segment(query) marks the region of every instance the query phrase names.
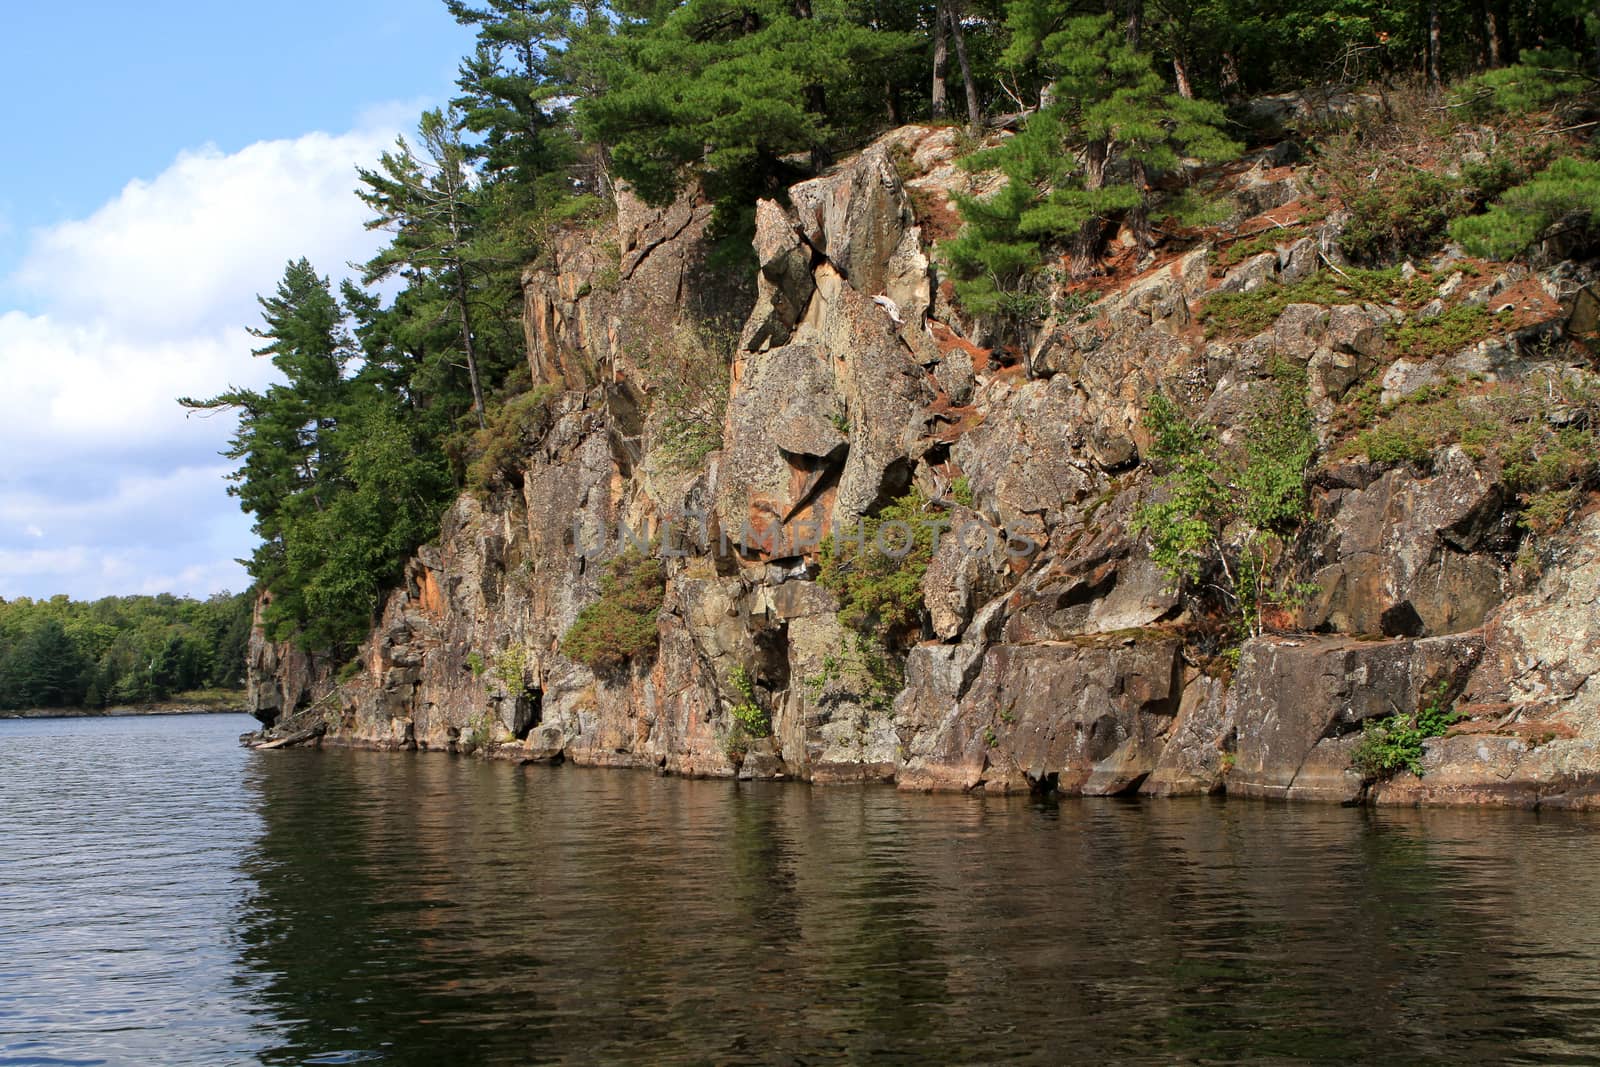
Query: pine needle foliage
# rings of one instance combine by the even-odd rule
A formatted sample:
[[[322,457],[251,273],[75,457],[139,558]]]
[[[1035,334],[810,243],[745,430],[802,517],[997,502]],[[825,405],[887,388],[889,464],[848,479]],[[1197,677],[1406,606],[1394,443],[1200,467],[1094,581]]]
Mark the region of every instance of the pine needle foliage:
[[[1176,170],[1186,157],[1216,162],[1236,155],[1240,147],[1223,133],[1224,113],[1216,103],[1185,98],[1167,85],[1148,54],[1131,46],[1110,16],[1079,16],[1055,28],[1029,3],[1010,7],[1013,42],[1007,57],[1015,64],[1037,63],[1052,76],[1047,104],[1030,117],[1022,131],[1001,145],[966,158],[963,165],[976,170],[999,169],[1007,183],[989,198],[956,197],[967,228],[942,247],[964,307],[978,315],[1016,315],[1027,280],[1042,266],[1042,250],[1069,239],[1078,240],[1078,258],[1093,256],[1105,223],[1129,215],[1140,238],[1147,239],[1152,177]]]
[[[1559,224],[1565,229],[1582,231],[1590,229],[1600,211],[1600,162],[1569,157],[1557,160],[1530,181],[1507,191],[1485,214],[1459,219],[1450,226],[1451,235],[1473,254],[1489,258],[1509,259],[1522,254]]]

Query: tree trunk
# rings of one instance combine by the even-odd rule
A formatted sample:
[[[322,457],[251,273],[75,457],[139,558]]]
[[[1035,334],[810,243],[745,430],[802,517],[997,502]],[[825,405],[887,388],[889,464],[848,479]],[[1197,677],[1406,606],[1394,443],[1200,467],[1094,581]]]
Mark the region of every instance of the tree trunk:
[[[1072,242],[1072,271],[1075,276],[1085,276],[1092,273],[1098,260],[1105,229],[1105,221],[1097,216],[1086,221]],[[1085,150],[1085,189],[1092,191],[1104,186],[1105,174],[1109,161],[1110,144],[1104,138],[1089,143]]]
[[[1498,18],[1494,0],[1489,0],[1484,6],[1484,26],[1487,66],[1492,69],[1501,67],[1503,52]]]
[[[464,352],[467,360],[474,407],[480,429],[486,428],[486,419],[468,303],[468,288],[466,283],[465,268],[459,254],[464,242],[457,200],[460,188],[452,182],[447,190],[449,198],[448,224],[451,241],[450,265],[454,276],[454,287],[458,306]]]
[[[1221,65],[1220,78],[1223,100],[1233,101],[1238,99],[1242,82],[1237,59],[1231,52],[1223,51],[1221,58]]]
[[[1428,43],[1428,79],[1433,86],[1438,87],[1442,82],[1441,46],[1442,42],[1442,24],[1439,0],[1430,0],[1429,8]]]
[[[1147,205],[1148,201],[1148,176],[1143,162],[1135,159],[1132,164],[1132,181],[1140,196],[1139,202],[1129,213],[1127,223],[1136,243],[1136,247],[1141,256],[1153,245]]]
[[[956,0],[947,0],[947,16],[950,31],[962,76],[966,98],[970,129],[975,135],[982,130],[984,118],[965,44],[964,32],[961,23],[962,13],[956,5]]]
[[[931,97],[931,117],[936,121],[944,117],[947,109],[946,71],[948,60],[946,40],[946,25],[945,0],[939,0],[935,9],[933,32],[933,55]]]
[[[1593,5],[1588,17],[1591,32],[1595,33],[1592,59],[1594,72],[1600,75],[1600,1]]]
[[[826,93],[822,84],[810,84],[803,91],[807,109],[820,118],[826,118]],[[819,173],[832,162],[832,155],[826,146],[820,143],[814,143],[810,149],[811,168],[814,173]],[[811,0],[792,0],[792,10],[798,19],[809,20],[813,18],[813,9]]]
[[[467,362],[474,406],[480,429],[486,428],[485,411],[468,303],[464,269],[459,262],[455,265],[455,285],[463,343]]]
[[[1190,77],[1183,54],[1180,50],[1174,56],[1173,63],[1175,82],[1179,95],[1185,99],[1194,99],[1194,94]]]
[[[1085,188],[1091,191],[1100,189],[1104,183],[1104,175],[1109,159],[1110,144],[1106,139],[1102,138],[1090,142],[1085,148]]]
[[[1144,5],[1143,0],[1129,0],[1125,29],[1126,42],[1135,49],[1140,48],[1144,15]]]

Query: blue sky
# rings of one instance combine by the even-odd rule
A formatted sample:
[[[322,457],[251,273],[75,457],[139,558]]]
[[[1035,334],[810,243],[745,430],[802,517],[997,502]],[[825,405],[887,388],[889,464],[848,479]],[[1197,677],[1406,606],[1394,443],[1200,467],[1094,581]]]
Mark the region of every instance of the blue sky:
[[[201,596],[248,583],[234,559],[250,551],[249,521],[226,493],[228,418],[189,419],[172,398],[266,383],[270,367],[249,355],[256,294],[273,288],[286,260],[305,253],[323,272],[343,276],[346,262],[367,257],[382,237],[364,231],[365,210],[352,194],[356,164],[370,164],[421,112],[450,98],[458,59],[470,48],[471,30],[455,25],[439,0],[285,0],[269,5],[153,0],[136,4],[95,0],[67,7],[11,4],[0,18],[0,98],[6,101],[7,162],[0,183],[0,597],[171,592]]]

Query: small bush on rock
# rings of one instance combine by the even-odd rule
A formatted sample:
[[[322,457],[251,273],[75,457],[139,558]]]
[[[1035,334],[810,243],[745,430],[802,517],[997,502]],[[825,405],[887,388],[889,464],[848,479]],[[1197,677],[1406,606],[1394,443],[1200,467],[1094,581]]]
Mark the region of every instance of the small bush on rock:
[[[1341,454],[1364,454],[1375,463],[1404,463],[1428,469],[1436,450],[1458,444],[1470,458],[1495,471],[1523,506],[1522,525],[1536,533],[1553,533],[1580,502],[1580,491],[1600,476],[1600,389],[1589,376],[1565,376],[1468,388],[1460,381],[1420,392],[1384,409],[1377,424],[1357,435]]]
[[[1340,248],[1350,258],[1364,262],[1381,261],[1426,250],[1444,231],[1450,220],[1464,213],[1469,206],[1461,180],[1423,170],[1405,172],[1380,182],[1365,182],[1349,193],[1346,202],[1352,216],[1338,239]]]
[[[1270,328],[1291,304],[1341,305],[1367,303],[1393,303],[1405,307],[1418,307],[1430,299],[1434,291],[1431,275],[1423,271],[1408,279],[1398,268],[1375,270],[1352,268],[1340,272],[1322,271],[1291,285],[1269,284],[1248,292],[1217,293],[1207,298],[1197,313],[1209,336],[1253,336]]]
[[[485,427],[472,432],[459,456],[465,464],[465,484],[469,490],[483,494],[507,483],[519,483],[519,464],[550,422],[550,403],[559,390],[546,384],[510,398],[491,414]]]
[[[658,640],[656,617],[664,599],[666,576],[661,560],[643,557],[636,549],[630,549],[610,561],[601,583],[601,598],[583,609],[563,639],[562,650],[565,655],[601,674],[612,673],[631,661],[653,652]]]
[[[1476,305],[1460,305],[1448,309],[1431,319],[1409,321],[1389,329],[1387,336],[1401,355],[1417,358],[1427,358],[1455,353],[1487,337],[1497,329],[1509,329],[1513,324],[1511,314],[1491,315],[1486,308]]]
[[[920,632],[924,606],[920,583],[933,557],[935,532],[930,525],[926,500],[916,489],[890,503],[876,515],[865,518],[860,526],[860,542],[833,534],[820,545],[818,581],[839,599],[841,623],[868,636],[884,636],[891,644]]]
[[[1386,779],[1403,770],[1421,776],[1425,740],[1443,735],[1451,725],[1463,717],[1452,709],[1448,682],[1441,682],[1432,699],[1415,713],[1388,716],[1380,720],[1367,720],[1358,743],[1351,756],[1351,764],[1369,780]]]
[[[733,341],[705,328],[681,325],[659,341],[649,352],[644,365],[651,389],[651,446],[674,470],[692,470],[699,467],[707,455],[723,446],[724,419],[730,395],[729,366]]]
[[[754,683],[748,671],[742,666],[735,666],[730,673],[730,681],[740,699],[731,709],[735,730],[741,732],[747,737],[756,738],[769,736],[772,731],[770,717],[767,711],[761,707],[757,700]]]
[[[1272,571],[1283,550],[1283,538],[1307,516],[1306,477],[1316,445],[1305,397],[1304,371],[1279,365],[1247,416],[1243,450],[1225,448],[1208,429],[1187,419],[1171,401],[1158,394],[1151,398],[1146,421],[1152,436],[1150,457],[1158,468],[1161,497],[1140,507],[1134,517],[1135,529],[1149,535],[1152,557],[1175,585],[1199,586],[1220,595],[1240,637],[1257,636],[1263,631],[1263,611],[1270,606],[1293,603],[1299,591],[1273,581]]]

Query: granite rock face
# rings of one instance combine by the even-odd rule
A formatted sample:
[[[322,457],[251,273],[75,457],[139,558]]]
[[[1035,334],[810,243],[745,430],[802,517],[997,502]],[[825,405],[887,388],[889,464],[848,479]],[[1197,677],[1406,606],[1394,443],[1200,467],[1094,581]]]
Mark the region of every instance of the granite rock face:
[[[1580,288],[1549,271],[1549,300],[1525,273],[1444,282],[1439,300],[1519,291],[1525,321],[1458,353],[1402,359],[1389,341],[1393,325],[1418,313],[1396,304],[1292,305],[1255,337],[1208,336],[1201,311],[1208,296],[1300,281],[1329,257],[1329,227],[1287,229],[1281,247],[1230,263],[1204,243],[1113,277],[1089,307],[1064,300],[1024,346],[1000,347],[953,305],[933,243],[951,230],[951,193],[983,194],[985,180],[956,168],[953,132],[907,127],[757,209],[752,278],[742,282],[707,267],[711,205],[693,192],[658,209],[623,194],[614,224],[563,236],[548,261],[524,273],[524,322],[532,380],[555,388],[545,432],[523,458],[517,485],[459,499],[388,598],[353,667],[345,667],[254,637],[249,699],[274,736],[319,734],[320,743],[465,751],[518,760],[643,767],[687,775],[893,783],[915,790],[1166,796],[1218,794],[1341,802],[1593,806],[1600,791],[1600,518],[1596,511],[1541,541],[1543,574],[1532,582],[1512,565],[1522,541],[1507,473],[1465,446],[1439,447],[1428,464],[1376,463],[1339,454],[1343,416],[1359,389],[1396,404],[1445,383],[1593,373],[1549,364],[1528,331],[1584,313]],[[1159,490],[1148,464],[1147,400],[1158,387],[1206,420],[1226,447],[1240,447],[1253,397],[1287,365],[1300,370],[1322,456],[1311,486],[1312,517],[1278,562],[1307,593],[1228,661],[1217,624],[1153,562],[1137,513]],[[916,487],[943,536],[921,581],[924,631],[910,635],[897,691],[863,668],[834,596],[817,581],[818,546]],[[704,536],[675,542],[653,651],[604,676],[564,656],[561,644],[629,531],[694,529]],[[652,347],[685,327],[728,339],[728,397],[720,447],[689,469],[663,461],[650,372]],[[1424,773],[1366,782],[1349,762],[1365,722],[1414,711],[1443,692],[1465,719],[1424,747]],[[1234,226],[1251,234],[1288,216],[1310,186],[1284,156],[1268,153],[1236,175]],[[735,743],[734,708],[756,704],[772,734]],[[1300,103],[1270,106],[1264,120],[1291,122]]]

